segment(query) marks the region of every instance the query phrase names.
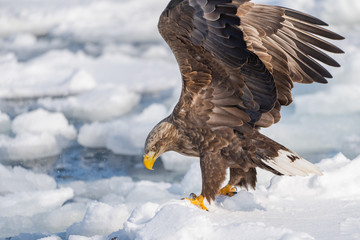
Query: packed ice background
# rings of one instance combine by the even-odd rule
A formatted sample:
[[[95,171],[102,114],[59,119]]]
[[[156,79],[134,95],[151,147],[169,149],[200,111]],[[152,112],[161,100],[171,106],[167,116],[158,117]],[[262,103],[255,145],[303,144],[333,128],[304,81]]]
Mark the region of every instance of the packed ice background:
[[[165,154],[156,164],[153,171],[147,171],[142,165],[143,145],[147,134],[156,123],[171,112],[179,97],[181,82],[178,67],[172,54],[157,32],[158,17],[169,0],[0,0],[0,238],[25,240],[40,239],[46,240],[163,239],[360,239],[360,75],[360,1],[348,0],[258,0],[253,2],[281,5],[310,13],[329,23],[331,29],[343,35],[347,40],[334,42],[344,50],[346,55],[333,55],[343,67],[330,69],[334,77],[328,84],[294,85],[294,104],[283,109],[281,122],[262,132],[318,165],[323,170],[323,176],[295,177],[281,177],[259,170],[257,189],[248,192],[240,189],[238,194],[231,198],[219,196],[207,211],[200,210],[181,198],[201,191],[201,175],[198,160],[173,153]]]

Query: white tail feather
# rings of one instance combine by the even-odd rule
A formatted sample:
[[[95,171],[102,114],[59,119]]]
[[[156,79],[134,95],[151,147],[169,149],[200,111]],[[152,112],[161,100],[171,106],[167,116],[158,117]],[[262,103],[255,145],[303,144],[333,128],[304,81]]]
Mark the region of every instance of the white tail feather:
[[[278,151],[279,156],[274,158],[262,159],[263,163],[267,165],[277,171],[285,175],[294,176],[306,176],[310,174],[321,175],[323,175],[322,174],[319,168],[313,164],[294,153],[289,151],[283,150],[279,150],[281,151]]]

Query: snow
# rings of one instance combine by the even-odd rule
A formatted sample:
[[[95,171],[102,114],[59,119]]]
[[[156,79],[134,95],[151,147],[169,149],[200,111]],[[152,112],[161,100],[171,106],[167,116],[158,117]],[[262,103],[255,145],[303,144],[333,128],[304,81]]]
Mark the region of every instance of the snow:
[[[224,219],[219,218],[215,215],[212,216],[207,212],[196,209],[190,209],[185,203],[177,202],[161,206],[153,213],[154,216],[146,221],[140,218],[138,222],[136,218],[130,217],[129,221],[125,223],[125,229],[130,233],[129,238],[132,239],[222,239],[225,235],[227,239],[236,239],[240,236],[246,239],[315,239],[305,233],[298,233],[286,228],[279,228],[267,225],[259,222],[239,223],[225,223]]]
[[[46,212],[59,207],[64,204],[64,202],[73,197],[73,191],[69,187],[64,189],[50,190],[46,191],[28,192],[19,192],[11,194],[7,194],[6,196],[0,197],[1,203],[1,208],[0,206],[1,213],[0,217],[26,216],[32,216],[39,213]],[[14,201],[14,199],[19,199],[18,201]]]
[[[77,96],[71,97],[64,99],[43,99],[39,101],[39,104],[47,109],[55,111],[63,112],[67,117],[74,118],[84,121],[104,121],[127,114],[129,112],[136,106],[137,106],[140,100],[140,96],[133,92],[128,92],[126,87],[122,86],[102,86]]]
[[[0,134],[0,160],[13,160],[11,161],[33,159],[56,155],[60,153],[62,149],[66,147],[76,138],[77,134],[76,130],[68,121],[62,113],[52,113],[39,108],[40,109],[18,115],[11,123],[11,131],[16,135],[13,137],[2,134]]]
[[[37,174],[33,172],[27,170],[21,167],[16,167],[9,169],[2,165],[0,165],[0,191],[1,195],[7,194],[9,193],[13,193],[17,191],[31,191],[46,190],[50,190],[55,189],[56,183],[54,179],[49,176],[45,174]]]
[[[277,176],[259,169],[257,188],[248,192],[240,189],[234,197],[218,196],[206,212],[197,208],[182,198],[201,191],[201,175],[198,159],[170,152],[163,155],[154,166],[154,171],[147,172],[142,165],[143,148],[147,134],[156,123],[170,114],[179,97],[181,88],[180,73],[174,57],[157,31],[157,22],[160,14],[167,4],[168,0],[52,0],[1,0],[0,13],[0,237],[23,240],[42,239],[46,240],[173,239],[353,239],[360,239],[360,172],[360,107],[360,83],[358,73],[360,65],[360,2],[351,0],[254,0],[255,2],[281,5],[310,13],[329,23],[331,29],[346,37],[344,41],[332,41],[347,53],[343,55],[330,54],[341,64],[342,68],[328,68],[334,77],[328,84],[294,85],[294,104],[283,108],[281,122],[262,132],[314,163],[322,170],[323,176],[291,177]]]
[[[152,104],[139,113],[130,116],[126,118],[111,121],[103,123],[95,122],[90,124],[86,124],[79,129],[78,142],[82,145],[88,147],[105,147],[110,149],[114,152],[120,154],[134,155],[142,153],[146,137],[145,132],[150,132],[151,130],[157,122],[166,117],[167,113],[167,108],[161,104]]]
[[[347,159],[344,155],[339,154],[333,158],[323,160],[316,165],[323,170],[323,176],[294,177],[277,176],[271,175],[270,181],[267,172],[259,170],[259,181],[257,190],[249,192],[242,190],[233,197],[218,196],[215,202],[208,206],[208,212],[191,205],[188,201],[179,199],[193,192],[199,192],[201,188],[201,175],[198,163],[193,163],[190,169],[180,183],[135,181],[130,177],[115,177],[90,181],[72,181],[58,185],[53,178],[44,174],[37,174],[19,167],[9,168],[0,164],[1,182],[7,181],[14,186],[0,186],[1,197],[0,206],[2,228],[1,235],[3,237],[18,233],[23,229],[29,232],[44,231],[50,235],[49,229],[65,232],[67,236],[98,237],[122,237],[126,236],[130,239],[202,239],[217,239],[225,234],[231,239],[236,239],[239,234],[248,239],[330,239],[335,236],[354,240],[358,234],[359,205],[360,191],[358,184],[360,177],[359,171],[360,157],[352,160]],[[15,231],[6,225],[19,218],[22,222],[31,221],[38,223],[28,226],[22,226]],[[315,228],[308,220],[313,218],[319,220]],[[52,221],[40,221],[40,216]],[[74,215],[71,219],[68,214]]]
[[[45,174],[35,173],[18,166],[12,168],[4,166],[0,164],[0,178],[1,182],[0,187],[0,237],[4,237],[19,234],[25,231],[41,231],[42,228],[55,229],[51,227],[55,222],[45,222],[48,220],[54,220],[50,217],[63,208],[69,208],[69,205],[63,207],[63,204],[74,197],[74,192],[72,188],[62,187],[58,188],[55,179]],[[60,219],[58,213],[56,230],[61,223],[65,216]],[[62,211],[62,215],[68,212]],[[66,217],[71,219],[70,214]],[[72,207],[72,211],[76,210]]]
[[[76,131],[74,127],[69,124],[67,120],[62,113],[51,113],[46,111],[42,109],[38,109],[33,111],[19,115],[13,121],[11,126],[12,130],[15,134],[20,134],[26,132],[34,134],[45,132],[49,133],[53,135],[60,135],[68,139],[73,139],[76,135]]]
[[[117,230],[127,219],[129,214],[126,205],[122,204],[113,206],[103,203],[91,203],[87,208],[85,215],[81,222],[72,224],[67,230],[67,235],[75,235],[86,236],[91,237],[95,235],[108,235],[113,232]]]
[[[171,171],[184,172],[184,173],[190,168],[193,163],[198,161],[198,157],[190,157],[182,155],[176,152],[165,152],[161,157],[162,163],[164,164],[164,168]]]

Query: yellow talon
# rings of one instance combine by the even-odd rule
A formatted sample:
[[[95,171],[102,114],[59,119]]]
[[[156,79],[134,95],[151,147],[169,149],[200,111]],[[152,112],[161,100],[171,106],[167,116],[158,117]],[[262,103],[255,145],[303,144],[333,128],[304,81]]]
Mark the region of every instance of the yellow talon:
[[[185,199],[190,201],[193,204],[201,208],[202,209],[207,211],[207,209],[204,204],[203,201],[204,203],[204,197],[201,195],[197,196],[193,193],[191,193],[189,198],[185,198]]]
[[[219,193],[222,195],[226,195],[231,197],[235,195],[237,193],[235,187],[232,186],[228,184],[226,186],[219,190],[221,191]]]

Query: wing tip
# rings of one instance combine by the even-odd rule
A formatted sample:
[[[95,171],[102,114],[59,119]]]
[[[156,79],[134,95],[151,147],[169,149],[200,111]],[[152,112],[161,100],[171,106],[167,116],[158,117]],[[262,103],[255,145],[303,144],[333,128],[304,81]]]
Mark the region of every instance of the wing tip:
[[[321,26],[329,26],[327,23],[318,18],[306,13],[296,10],[290,8],[282,7],[285,11],[285,15],[296,18],[297,19],[310,23],[315,24]]]

